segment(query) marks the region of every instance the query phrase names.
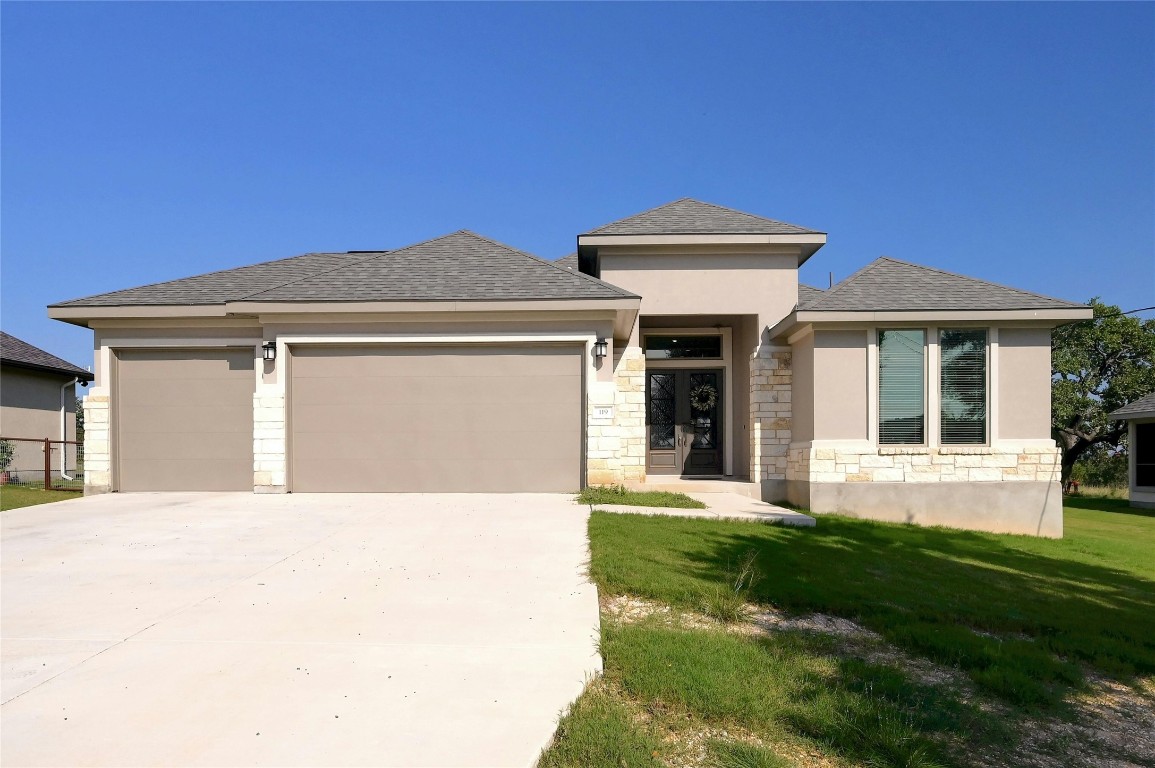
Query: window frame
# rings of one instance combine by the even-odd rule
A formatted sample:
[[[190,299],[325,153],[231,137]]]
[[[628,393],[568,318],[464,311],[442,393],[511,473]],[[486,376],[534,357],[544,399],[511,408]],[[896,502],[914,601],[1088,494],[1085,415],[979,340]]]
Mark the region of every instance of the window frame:
[[[990,448],[997,441],[998,327],[983,323],[959,323],[947,324],[906,322],[872,325],[868,334],[868,403],[870,410],[868,421],[869,441],[877,450],[903,450],[960,449]],[[941,331],[972,330],[986,331],[985,371],[986,391],[986,414],[985,443],[943,443],[941,437]],[[881,441],[880,355],[879,340],[881,332],[891,330],[921,330],[924,334],[924,442],[918,444],[908,443],[885,443]]]
[[[873,406],[876,427],[873,441],[880,447],[893,448],[912,448],[927,447],[930,443],[930,404],[931,400],[930,383],[930,356],[928,351],[930,334],[925,326],[887,326],[877,328],[874,335],[874,345],[877,351],[875,356],[873,373],[875,385],[875,396]],[[882,442],[882,396],[881,335],[887,331],[919,331],[923,333],[922,380],[922,441],[918,443],[896,443]]]
[[[1145,418],[1130,421],[1128,450],[1130,455],[1129,461],[1130,487],[1135,489],[1144,491],[1155,490],[1155,484],[1148,485],[1139,483],[1139,438],[1140,426],[1151,428],[1151,440],[1155,443],[1155,421]]]
[[[938,381],[936,389],[936,410],[938,423],[937,438],[939,447],[956,448],[989,447],[992,442],[993,419],[992,414],[992,395],[993,383],[991,375],[992,345],[992,329],[984,326],[938,326],[935,328],[938,344]],[[984,368],[984,441],[971,443],[944,443],[942,437],[942,336],[946,331],[983,331],[985,337],[983,362]]]

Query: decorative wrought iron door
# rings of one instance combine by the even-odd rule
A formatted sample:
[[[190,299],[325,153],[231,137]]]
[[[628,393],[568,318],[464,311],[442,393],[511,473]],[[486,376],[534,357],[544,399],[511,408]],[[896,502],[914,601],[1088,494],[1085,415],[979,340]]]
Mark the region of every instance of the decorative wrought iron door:
[[[721,424],[722,404],[722,371],[707,369],[650,369],[647,374],[647,473],[697,476],[722,474]]]

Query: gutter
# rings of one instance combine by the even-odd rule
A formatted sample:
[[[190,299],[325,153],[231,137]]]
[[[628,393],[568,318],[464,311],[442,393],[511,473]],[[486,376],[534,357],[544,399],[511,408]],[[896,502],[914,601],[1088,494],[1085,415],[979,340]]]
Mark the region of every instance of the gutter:
[[[65,399],[65,392],[67,388],[71,387],[80,382],[80,377],[75,377],[71,380],[61,385],[60,394],[60,436],[62,453],[61,464],[61,475],[62,479],[70,481],[75,479],[67,474],[67,415]],[[84,382],[83,386],[87,386],[87,382]]]

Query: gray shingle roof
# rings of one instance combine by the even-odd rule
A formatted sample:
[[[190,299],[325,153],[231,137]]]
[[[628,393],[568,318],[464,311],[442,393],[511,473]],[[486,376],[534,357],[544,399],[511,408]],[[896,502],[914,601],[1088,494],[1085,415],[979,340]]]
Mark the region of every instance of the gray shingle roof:
[[[211,305],[240,300],[259,292],[271,289],[311,275],[316,275],[363,260],[368,256],[363,253],[312,253],[298,256],[127,289],[62,302],[51,306],[123,306],[146,305]]]
[[[820,297],[824,292],[820,289],[815,287],[800,283],[798,287],[798,307],[803,308],[808,302],[813,301]]]
[[[611,223],[585,233],[591,235],[715,234],[823,234],[818,231],[687,198],[683,198],[665,205]]]
[[[0,362],[22,367],[61,373],[70,376],[75,376],[85,381],[91,381],[95,378],[91,373],[5,332],[0,331]]]
[[[1131,418],[1141,418],[1155,416],[1155,391],[1109,414],[1108,418],[1116,420],[1123,420]]]
[[[467,231],[462,231],[393,251],[311,254],[70,301],[53,306],[191,305],[236,302],[335,302],[572,299],[632,298],[633,294],[591,277],[554,264]]]
[[[579,268],[579,261],[578,254],[575,252],[554,261],[553,263],[557,265],[577,272]]]
[[[800,291],[799,309],[805,311],[895,311],[1069,309],[1087,308],[1082,304],[1048,297],[886,257],[881,257],[827,290],[804,300]]]

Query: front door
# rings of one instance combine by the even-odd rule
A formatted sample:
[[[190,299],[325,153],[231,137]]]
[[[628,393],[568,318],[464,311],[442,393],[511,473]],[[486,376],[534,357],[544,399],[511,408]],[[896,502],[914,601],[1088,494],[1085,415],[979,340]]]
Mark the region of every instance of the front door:
[[[652,369],[647,371],[647,473],[698,476],[720,475],[722,471],[721,432],[720,416],[722,412],[722,371],[706,369]]]

